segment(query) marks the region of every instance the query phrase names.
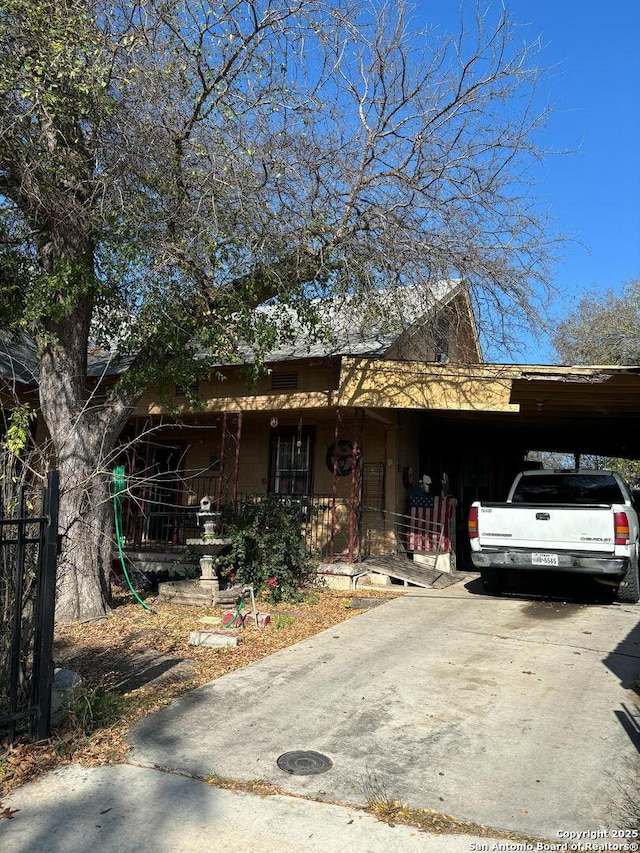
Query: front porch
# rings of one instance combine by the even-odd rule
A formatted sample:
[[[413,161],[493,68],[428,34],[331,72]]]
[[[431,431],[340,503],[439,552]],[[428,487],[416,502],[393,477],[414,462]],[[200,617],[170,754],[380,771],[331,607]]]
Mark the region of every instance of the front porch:
[[[366,573],[375,572],[418,583],[421,568],[433,568],[449,572],[455,570],[455,500],[444,505],[437,501],[433,520],[418,509],[411,514],[401,514],[364,506],[328,494],[290,495],[272,494],[236,494],[234,502],[217,503],[219,515],[216,525],[216,536],[223,540],[228,534],[229,529],[247,503],[286,507],[292,512],[292,519],[299,527],[309,555],[317,559],[320,571],[332,585],[351,587]],[[203,530],[199,519],[200,499],[214,492],[215,481],[210,477],[180,478],[181,491],[174,493],[174,499],[181,498],[181,503],[165,503],[157,492],[128,496],[124,513],[123,548],[129,559],[151,571],[161,572],[171,565],[197,565],[197,554],[191,543],[202,536]],[[407,576],[408,566],[400,573],[398,560],[415,562],[415,581]],[[395,567],[378,562],[377,567],[371,562],[385,557],[396,557]]]
[[[360,573],[360,564],[372,557],[399,556],[431,566],[436,562],[447,569],[464,568],[466,506],[477,497],[498,496],[523,459],[523,449],[513,440],[506,444],[482,426],[490,411],[506,409],[512,418],[508,377],[491,378],[488,399],[473,400],[481,384],[473,377],[442,377],[444,366],[387,362],[363,365],[344,359],[342,364],[296,363],[296,370],[273,367],[270,386],[251,392],[239,375],[231,374],[223,382],[204,384],[199,391],[207,403],[200,412],[190,411],[177,389],[173,404],[181,416],[169,416],[153,395],[143,401],[125,436],[128,499],[124,526],[126,547],[136,553],[185,551],[188,540],[199,536],[196,514],[200,499],[207,495],[225,523],[245,501],[293,506],[308,549],[333,574],[344,572]]]

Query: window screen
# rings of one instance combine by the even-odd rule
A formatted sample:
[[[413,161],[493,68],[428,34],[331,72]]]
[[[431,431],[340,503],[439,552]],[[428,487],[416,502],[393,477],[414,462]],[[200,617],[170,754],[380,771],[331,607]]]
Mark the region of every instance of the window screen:
[[[312,486],[313,435],[306,430],[300,432],[286,431],[272,433],[271,446],[271,452],[270,491],[281,494],[310,494]]]

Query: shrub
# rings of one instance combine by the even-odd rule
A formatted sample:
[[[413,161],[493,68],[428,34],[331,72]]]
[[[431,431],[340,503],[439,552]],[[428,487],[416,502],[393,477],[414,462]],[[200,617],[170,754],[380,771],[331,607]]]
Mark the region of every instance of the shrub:
[[[276,501],[263,500],[258,502],[246,501],[237,508],[227,526],[226,536],[232,540],[230,551],[219,558],[218,565],[222,578],[233,578],[234,582],[253,586],[256,592],[263,592],[270,601],[290,600],[299,598],[301,588],[311,582],[314,570],[314,563],[308,552],[307,545],[300,527],[299,510],[295,507],[286,507]]]

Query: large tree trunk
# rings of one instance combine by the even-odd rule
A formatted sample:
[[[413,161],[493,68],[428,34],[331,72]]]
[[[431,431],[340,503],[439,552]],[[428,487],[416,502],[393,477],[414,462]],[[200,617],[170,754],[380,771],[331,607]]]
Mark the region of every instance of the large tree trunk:
[[[83,464],[68,458],[59,465],[61,480],[60,515],[60,532],[62,536],[62,550],[58,562],[56,612],[56,620],[62,622],[93,619],[105,616],[110,596],[108,580],[112,548],[111,535],[113,528],[109,485],[106,474],[96,469],[99,465]],[[71,446],[76,445],[76,459],[82,459],[87,453],[86,437],[76,430]]]
[[[87,345],[91,305],[87,299],[86,311],[76,310],[72,316],[53,325],[41,344],[39,383],[41,409],[53,443],[54,461],[60,472],[61,487],[60,508],[60,529],[62,548],[58,563],[56,618],[60,621],[90,620],[104,616],[108,608],[109,594],[108,576],[111,554],[112,515],[108,471],[113,465],[113,451],[129,411],[126,401],[115,394],[105,399],[93,397],[87,387]],[[77,321],[84,312],[85,323]]]
[[[61,552],[58,560],[56,618],[59,622],[86,621],[106,616],[110,598],[109,573],[113,543],[113,509],[108,471],[113,465],[113,451],[123,419],[115,412],[113,420],[105,428],[102,419],[85,415],[75,419],[59,417],[54,426],[55,463],[60,473],[61,490],[59,516],[59,532],[61,536]],[[106,416],[109,409],[103,409],[102,416]]]

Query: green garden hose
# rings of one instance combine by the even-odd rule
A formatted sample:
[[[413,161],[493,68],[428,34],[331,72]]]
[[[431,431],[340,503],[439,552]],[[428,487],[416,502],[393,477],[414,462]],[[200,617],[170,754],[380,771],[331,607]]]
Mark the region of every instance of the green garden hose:
[[[123,549],[123,537],[121,533],[122,525],[122,516],[121,495],[126,492],[125,470],[124,466],[117,466],[113,472],[113,498],[116,540],[121,564],[127,584],[133,595],[140,605],[149,612],[153,612],[152,608],[141,599],[134,588],[125,564]]]
[[[240,625],[244,625],[244,618],[240,615],[244,605],[244,600],[242,596],[238,603],[237,608],[232,620],[223,625],[223,628],[231,628],[235,626],[235,622],[239,620]]]

